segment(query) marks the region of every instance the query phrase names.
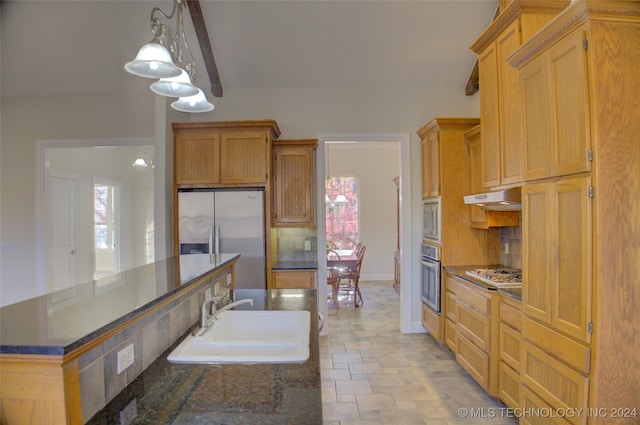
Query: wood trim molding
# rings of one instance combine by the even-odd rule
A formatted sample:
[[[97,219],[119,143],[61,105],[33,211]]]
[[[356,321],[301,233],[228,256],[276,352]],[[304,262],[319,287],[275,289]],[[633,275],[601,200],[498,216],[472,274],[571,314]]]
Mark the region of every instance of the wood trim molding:
[[[274,140],[280,136],[281,132],[275,120],[249,120],[245,121],[219,121],[197,122],[176,122],[171,124],[174,131],[177,129],[223,129],[236,129],[240,131],[251,129],[252,130],[256,130],[263,129],[270,132],[270,136]]]
[[[223,89],[214,56],[208,33],[202,12],[199,0],[186,0],[199,44],[208,74],[211,85],[211,93],[216,97],[222,97],[223,93]]]

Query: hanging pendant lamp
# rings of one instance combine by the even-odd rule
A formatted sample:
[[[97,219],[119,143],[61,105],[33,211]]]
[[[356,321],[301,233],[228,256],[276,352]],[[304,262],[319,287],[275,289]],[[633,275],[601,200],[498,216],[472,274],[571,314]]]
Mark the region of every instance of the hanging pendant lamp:
[[[181,74],[175,77],[161,79],[150,85],[151,90],[157,94],[168,97],[187,97],[197,95],[199,89],[192,84],[188,74],[185,70],[181,70]]]
[[[176,110],[183,112],[191,113],[208,112],[214,109],[214,105],[207,101],[205,94],[202,90],[198,89],[198,93],[196,95],[187,97],[182,97],[175,101],[171,103],[171,107]]]

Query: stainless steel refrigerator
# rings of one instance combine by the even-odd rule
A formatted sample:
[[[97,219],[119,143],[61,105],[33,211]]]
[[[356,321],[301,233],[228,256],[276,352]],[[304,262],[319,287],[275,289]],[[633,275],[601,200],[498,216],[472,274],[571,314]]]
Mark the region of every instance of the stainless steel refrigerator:
[[[247,189],[181,189],[178,194],[179,240],[181,255],[211,253],[237,253],[241,255],[235,267],[235,287],[241,289],[266,289],[264,204],[264,190],[259,188]]]

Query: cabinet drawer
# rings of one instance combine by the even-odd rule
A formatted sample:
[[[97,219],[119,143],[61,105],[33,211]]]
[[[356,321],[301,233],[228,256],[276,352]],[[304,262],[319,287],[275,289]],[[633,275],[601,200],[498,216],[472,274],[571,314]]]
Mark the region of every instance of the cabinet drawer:
[[[525,340],[523,344],[523,356],[521,366],[521,375],[523,384],[537,394],[541,399],[554,408],[585,408],[587,404],[589,379],[565,364],[557,360]],[[580,418],[567,418],[573,423],[577,424],[581,423]]]
[[[515,408],[519,407],[521,389],[519,372],[516,371],[504,362],[499,363],[498,387],[499,397],[508,407]]]
[[[499,347],[500,359],[511,366],[513,368],[518,371],[520,370],[520,354],[522,337],[520,333],[512,328],[503,323],[499,323]]]
[[[466,337],[485,353],[489,351],[490,336],[490,319],[467,306],[461,303],[457,303],[457,326],[458,332]]]
[[[434,311],[428,307],[423,303],[422,306],[422,323],[424,328],[439,342],[443,342],[443,336],[441,330],[440,323],[441,317]]]
[[[458,345],[457,346],[458,350],[456,354],[457,361],[485,390],[488,388],[489,372],[488,373],[489,366],[488,355],[479,348],[463,335],[459,333],[457,341]]]
[[[445,322],[445,344],[452,352],[457,353],[457,330],[455,322],[447,318]]]
[[[521,306],[516,302],[510,299],[506,296],[502,295],[500,299],[500,307],[499,309],[500,321],[505,323],[517,330],[521,330],[522,324],[522,317]]]
[[[527,317],[524,317],[522,323],[522,337],[559,359],[578,370],[587,374],[590,369],[590,347],[584,345],[538,322]]]
[[[315,271],[309,270],[275,270],[272,272],[273,286],[277,289],[313,289],[315,286]]]
[[[565,419],[560,417],[548,417],[552,415],[534,415],[533,413],[541,411],[548,412],[550,413],[551,406],[546,403],[530,390],[526,387],[522,387],[521,395],[521,404],[522,412],[531,412],[531,414],[523,414],[520,419],[520,425],[567,425],[572,424]]]
[[[457,301],[455,293],[453,293],[447,290],[445,293],[445,301],[446,317],[454,322],[457,322]]]
[[[457,285],[456,293],[458,301],[458,303],[463,303],[480,313],[488,316],[490,313],[490,295],[488,294],[488,290],[481,288],[470,283],[468,284],[461,284]]]

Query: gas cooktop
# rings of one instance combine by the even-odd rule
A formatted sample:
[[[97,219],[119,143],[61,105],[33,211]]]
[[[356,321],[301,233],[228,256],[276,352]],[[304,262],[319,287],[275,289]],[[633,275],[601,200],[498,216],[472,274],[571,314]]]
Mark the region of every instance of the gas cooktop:
[[[521,269],[517,269],[505,267],[501,267],[497,268],[477,268],[472,270],[466,271],[466,274],[482,281],[496,286],[503,287],[511,286],[512,287],[517,287],[522,285],[522,273]]]

